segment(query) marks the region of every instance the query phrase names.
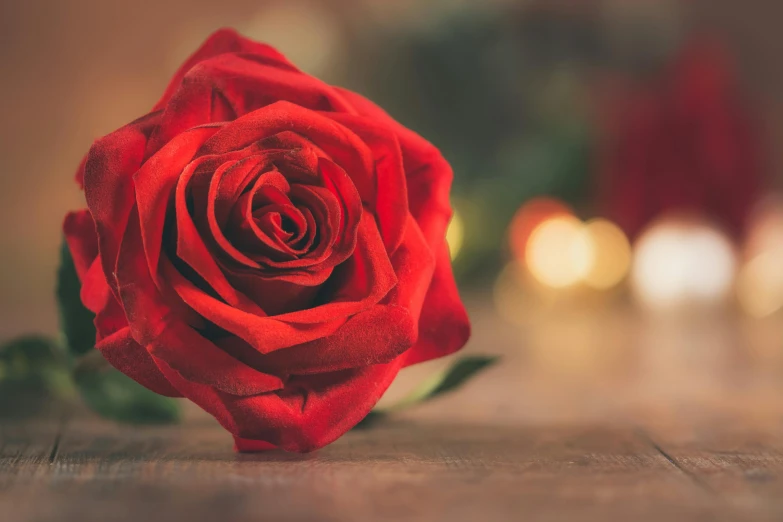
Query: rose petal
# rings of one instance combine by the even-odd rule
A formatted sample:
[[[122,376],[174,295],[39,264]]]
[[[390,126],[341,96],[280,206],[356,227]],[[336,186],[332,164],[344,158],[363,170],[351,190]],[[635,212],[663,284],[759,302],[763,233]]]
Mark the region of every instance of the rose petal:
[[[403,241],[391,259],[399,283],[392,289],[382,303],[401,306],[407,309],[418,323],[424,299],[435,269],[435,259],[417,223],[409,215],[406,226]]]
[[[388,252],[393,253],[402,241],[408,209],[407,187],[401,149],[397,137],[385,127],[365,117],[344,113],[325,113],[325,115],[339,122],[360,136],[372,151],[375,161],[375,170],[377,191],[372,207],[378,219],[382,236]]]
[[[287,451],[306,452],[320,448],[334,441],[363,419],[381,397],[399,371],[402,361],[400,357],[389,363],[370,366],[360,369],[291,379],[283,391],[244,397],[237,397],[218,392],[206,386],[189,383],[161,365],[165,375],[187,397],[213,415],[221,425],[235,435],[236,444],[240,451],[251,450],[273,446]]]
[[[115,299],[106,281],[101,262],[100,257],[96,257],[90,267],[85,273],[82,279],[82,285],[80,291],[80,297],[82,302],[86,308],[96,314],[105,307],[110,299]]]
[[[160,371],[153,359],[144,347],[135,342],[130,332],[130,328],[124,327],[101,341],[95,346],[113,367],[145,387],[156,393],[170,397],[182,397],[181,393],[173,387]]]
[[[256,60],[269,66],[293,71],[297,70],[283,55],[270,46],[252,41],[239,35],[235,30],[223,28],[213,33],[185,62],[174,75],[162,97],[153,110],[158,110],[164,107],[180,87],[185,76],[194,66],[203,61],[227,53],[251,53],[256,56]]]
[[[128,325],[123,309],[107,284],[99,255],[94,261],[82,280],[82,284],[80,292],[80,298],[85,307],[95,314],[94,323],[99,341]]]
[[[453,174],[450,166],[436,149],[407,149],[402,141],[407,175],[408,193],[410,212],[420,227],[423,235],[432,250],[436,252],[445,241],[445,234],[452,215],[452,211],[449,198]]]
[[[393,305],[376,305],[355,315],[332,335],[293,347],[279,350],[259,358],[257,364],[266,371],[277,375],[323,373],[390,362],[413,346],[417,339],[417,325],[407,309]]]
[[[406,366],[448,355],[462,348],[469,339],[471,331],[469,319],[459,295],[452,272],[450,256],[446,245],[442,245],[438,253],[436,266],[432,281],[426,296],[419,322],[419,336],[416,345],[404,355],[404,365]]]
[[[280,67],[278,63],[252,52],[239,54],[222,54],[199,62],[190,67],[165,103],[157,105],[165,111],[160,125],[150,140],[150,151],[154,151],[186,129],[216,121],[224,116],[213,113],[213,100],[216,92],[229,103],[234,114],[241,116],[282,100],[289,101],[299,106],[313,109],[345,111],[351,108],[332,87],[293,68]]]
[[[194,223],[189,211],[186,198],[186,188],[199,162],[195,161],[187,167],[178,180],[175,199],[177,234],[177,257],[186,263],[230,305],[248,313],[259,315],[264,315],[263,311],[253,302],[230,284],[214,258],[214,254],[208,248]],[[248,262],[258,265],[248,258]]]
[[[387,126],[395,133],[400,143],[406,175],[410,212],[419,224],[423,234],[433,251],[437,251],[442,243],[451,215],[449,196],[453,175],[451,167],[436,148],[417,134],[401,125],[375,104],[360,95],[340,88],[335,89],[344,97],[359,114]]]
[[[146,346],[164,329],[169,318],[175,317],[197,328],[205,327],[204,320],[187,307],[171,288],[167,285],[158,288],[152,279],[142,248],[141,232],[137,208],[133,207],[126,232],[123,238],[116,264],[116,278],[119,290],[119,300],[125,312],[133,337],[139,344]],[[170,262],[164,254],[161,258],[161,264]]]
[[[198,128],[189,130],[178,136],[145,162],[133,177],[137,204],[140,219],[144,251],[153,280],[158,284],[157,275],[157,268],[160,255],[164,228],[173,194],[182,171],[191,161],[194,155],[207,138],[214,134],[218,128]]]
[[[226,393],[237,396],[253,395],[283,389],[283,382],[278,377],[261,372],[243,363],[229,355],[191,328],[175,318],[172,318],[161,333],[146,348],[157,361],[165,361],[167,365],[187,381],[208,386]]]
[[[236,243],[243,243],[245,247],[255,253],[265,254],[273,258],[277,257],[281,260],[290,260],[296,258],[296,253],[286,244],[285,240],[277,236],[274,231],[266,230],[259,226],[254,215],[254,205],[257,200],[262,199],[271,202],[273,206],[293,206],[287,194],[290,190],[290,186],[285,178],[276,168],[259,176],[250,190],[244,193],[235,204],[231,214],[232,228],[232,235]],[[263,263],[266,256],[253,256],[254,262]],[[217,229],[216,220],[211,225]],[[300,215],[303,222],[304,217]]]
[[[320,290],[319,286],[305,286],[276,278],[274,274],[264,276],[250,272],[233,272],[226,270],[229,281],[260,306],[268,316],[277,316],[294,312],[312,307]]]
[[[361,219],[357,235],[357,243],[352,255],[347,261],[337,267],[326,287],[322,289],[322,299],[325,303],[320,306],[331,308],[330,314],[345,313],[353,313],[367,308],[366,304],[376,304],[388,294],[399,282],[393,264],[385,250],[382,239],[372,216],[368,213],[363,213]],[[365,308],[356,308],[349,305],[353,303],[365,303]]]
[[[264,242],[269,248],[274,249],[282,255],[295,256],[276,260],[271,254],[268,258],[258,258],[259,262],[269,267],[287,271],[294,268],[314,267],[315,272],[311,271],[306,279],[299,280],[301,284],[314,285],[323,283],[329,276],[332,268],[343,262],[354,251],[357,231],[362,214],[362,204],[354,185],[343,169],[323,157],[319,162],[319,173],[325,188],[312,185],[296,184],[291,186],[288,195],[297,206],[311,212],[315,221],[315,227],[319,240],[317,245],[305,255],[300,255],[292,248],[279,240],[275,245],[271,239]],[[252,208],[249,200],[257,186],[249,193],[244,195],[246,207],[243,221],[261,242],[269,236],[252,220]]]
[[[86,163],[88,158],[88,154],[85,154],[80,163],[77,169],[75,176],[75,180],[78,185],[80,189],[84,190],[84,174]]]
[[[85,209],[67,214],[63,226],[63,232],[79,279],[82,280],[84,275],[98,255],[98,244],[97,235],[95,229],[95,224],[89,211]]]
[[[260,393],[279,388],[282,384],[279,378],[262,373],[234,359],[197,333],[187,322],[189,315],[182,310],[182,303],[160,293],[151,278],[144,258],[139,249],[141,233],[138,223],[138,214],[133,211],[126,235],[123,241],[117,267],[117,275],[122,303],[129,321],[130,331],[135,341],[146,348],[149,353],[155,356],[156,364],[161,359],[185,378],[203,384],[237,395]],[[162,266],[172,266],[164,255],[161,260]],[[191,323],[199,327],[204,327],[203,321]]]
[[[287,292],[283,283],[287,283],[277,274],[266,275],[255,272],[230,272],[226,275],[234,285],[241,288],[258,303],[270,315],[275,315],[276,319],[295,324],[305,324],[352,315],[368,309],[385,297],[398,281],[372,216],[366,212],[362,217],[357,236],[357,244],[350,258],[335,268],[327,283],[323,287],[303,286],[294,282]],[[297,293],[309,288],[316,289],[318,293]]]
[[[96,329],[96,336],[98,341],[127,326],[127,321],[120,305],[108,286],[98,251],[97,237],[94,222],[88,210],[71,213],[66,217],[64,225],[64,233],[81,283],[80,298],[85,307],[96,315],[94,322]]]
[[[342,125],[320,114],[285,101],[280,101],[245,115],[226,125],[203,145],[202,154],[223,154],[285,131],[291,131],[306,137],[327,154],[333,162],[342,167],[355,184],[363,202],[372,202],[375,196],[374,163],[371,151],[358,136]]]
[[[247,312],[229,305],[205,293],[183,276],[169,263],[162,262],[162,267],[165,276],[181,299],[200,315],[223,329],[240,337],[253,346],[261,353],[267,353],[282,348],[302,343],[331,334],[344,322],[345,318],[331,317],[317,313],[312,323],[293,323],[277,317],[267,317]]]
[[[325,187],[332,192],[341,205],[341,219],[338,226],[343,238],[352,238],[360,221],[363,209],[361,199],[354,184],[346,172],[336,164],[327,159],[321,158],[318,165],[319,171],[323,179]]]
[[[232,194],[228,197],[233,198],[253,183],[253,178],[263,171],[265,162],[262,156],[252,156],[233,163],[226,163],[216,170],[209,181],[209,191],[205,200],[200,198],[196,204],[202,207],[207,207],[203,217],[201,212],[197,212],[196,220],[203,223],[205,216],[207,225],[199,227],[205,234],[208,230],[213,242],[225,253],[236,262],[254,269],[260,268],[258,262],[239,250],[225,235],[218,221],[218,211],[215,206],[221,203],[222,207],[229,207],[236,204],[236,200],[227,200],[221,197],[221,187],[225,181],[230,185]],[[264,175],[262,173],[258,179]]]
[[[233,164],[226,163],[214,172],[209,183],[209,191],[206,198],[207,202],[207,215],[210,226],[220,230],[225,227],[236,203],[239,198],[255,180],[269,172],[267,162],[263,156],[257,155],[239,160]],[[280,190],[286,192],[290,187],[284,177],[270,177],[266,180],[272,182]]]
[[[121,242],[131,210],[135,204],[134,190],[132,176],[141,165],[148,136],[159,120],[160,113],[152,113],[118,130],[95,142],[90,151],[85,168],[85,197],[96,226],[99,250],[108,284],[114,293],[118,294],[116,281],[113,275]]]
[[[273,317],[262,317],[244,312],[228,305],[203,292],[184,277],[170,264],[164,263],[162,267],[164,276],[183,300],[198,313],[221,328],[241,338],[261,353],[265,353],[305,343],[331,335],[345,323],[347,316],[368,309],[386,295],[396,282],[394,271],[382,245],[382,241],[371,217],[367,215],[363,219],[363,225],[366,229],[360,232],[357,253],[345,266],[347,271],[341,275],[345,286],[335,289],[333,295],[326,295],[326,304]]]

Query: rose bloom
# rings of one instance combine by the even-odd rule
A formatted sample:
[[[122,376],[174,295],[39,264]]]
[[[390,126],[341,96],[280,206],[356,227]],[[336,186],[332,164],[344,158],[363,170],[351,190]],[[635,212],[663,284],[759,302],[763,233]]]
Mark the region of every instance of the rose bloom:
[[[685,46],[660,76],[643,87],[623,88],[605,93],[607,101],[603,110],[605,129],[601,158],[599,191],[604,213],[619,224],[634,238],[657,217],[667,212],[694,212],[712,219],[737,238],[742,237],[750,213],[759,196],[765,175],[764,155],[761,129],[745,102],[729,57],[722,47],[709,41],[696,39]]]
[[[332,442],[364,418],[403,367],[452,353],[465,345],[471,328],[454,282],[444,235],[451,215],[449,193],[453,172],[438,150],[363,97],[305,75],[271,47],[250,41],[228,29],[213,34],[176,74],[153,111],[95,142],[77,174],[89,208],[66,216],[64,232],[82,285],[81,300],[95,314],[96,347],[111,365],[149,389],[162,395],[188,398],[215,417],[234,437],[239,451],[279,448],[290,451],[310,451]]]

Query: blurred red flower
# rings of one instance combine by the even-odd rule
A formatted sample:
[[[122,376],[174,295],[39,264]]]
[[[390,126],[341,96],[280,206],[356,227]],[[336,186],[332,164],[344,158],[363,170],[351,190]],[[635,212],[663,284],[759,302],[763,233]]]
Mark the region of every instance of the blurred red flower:
[[[665,211],[695,211],[714,220],[737,238],[743,234],[745,222],[758,195],[764,175],[760,126],[749,111],[741,92],[730,56],[720,44],[710,40],[695,40],[684,47],[659,77],[640,86],[629,87],[629,83],[602,91],[603,134],[600,159],[599,197],[605,215],[613,219],[633,238],[650,222]]]

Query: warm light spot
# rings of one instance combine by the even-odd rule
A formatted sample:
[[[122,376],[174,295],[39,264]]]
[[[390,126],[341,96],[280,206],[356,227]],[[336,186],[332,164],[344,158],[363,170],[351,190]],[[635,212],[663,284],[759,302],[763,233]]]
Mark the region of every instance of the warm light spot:
[[[447,229],[446,236],[446,240],[449,247],[450,255],[452,261],[456,259],[462,247],[464,239],[464,223],[459,213],[455,209],[450,223]]]
[[[570,208],[560,201],[550,198],[540,197],[529,200],[517,211],[512,220],[509,229],[509,243],[513,256],[520,261],[525,260],[525,252],[532,232],[543,222],[554,217],[572,215]]]
[[[743,267],[738,276],[737,283],[737,298],[742,309],[749,315],[760,318],[769,316],[783,308],[783,250],[764,252],[752,259]]]
[[[618,226],[604,219],[596,219],[587,223],[584,228],[584,232],[593,246],[594,253],[591,265],[584,278],[586,284],[596,289],[603,290],[614,287],[624,279],[630,269],[631,259],[631,249],[627,237]]]
[[[635,244],[635,257],[632,270],[632,281],[636,296],[643,304],[658,308],[672,307],[690,302],[713,303],[722,301],[730,291],[736,270],[735,252],[729,239],[717,229],[703,222],[666,220],[651,226]]]
[[[746,259],[751,259],[764,252],[777,249],[783,249],[783,197],[779,194],[771,194],[762,199],[755,207],[748,224],[748,235],[745,245],[744,253]]]
[[[583,223],[573,216],[559,216],[545,221],[535,228],[530,236],[525,254],[525,259],[527,266],[531,273],[540,283],[553,288],[563,288],[574,285],[584,278],[593,264],[594,254],[593,244],[585,233]]]

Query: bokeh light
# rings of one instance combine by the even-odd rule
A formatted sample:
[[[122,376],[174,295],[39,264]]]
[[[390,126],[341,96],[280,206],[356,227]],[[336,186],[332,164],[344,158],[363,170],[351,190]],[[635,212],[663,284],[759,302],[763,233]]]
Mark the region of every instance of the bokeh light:
[[[706,222],[668,218],[655,223],[640,237],[635,246],[635,255],[632,270],[632,283],[635,295],[642,303],[653,308],[668,308],[691,303],[715,304],[724,300],[731,290],[736,270],[736,255],[729,239],[720,231]]]
[[[631,265],[631,247],[625,234],[616,224],[604,219],[595,219],[588,222],[584,227],[584,231],[592,245],[593,254],[591,266],[584,277],[584,282],[593,289],[606,290],[615,287],[626,277]]]
[[[450,255],[453,262],[458,256],[464,241],[464,223],[461,216],[456,209],[453,214],[446,233],[446,240],[449,247]]]
[[[738,304],[747,315],[760,318],[770,316],[783,308],[783,197],[779,194],[769,194],[756,205],[748,224],[748,236],[743,249],[745,263],[738,276],[736,291]]]
[[[737,279],[737,299],[743,311],[749,315],[760,318],[769,316],[783,308],[783,250],[776,250],[763,253],[750,260],[741,270]]]
[[[575,217],[565,215],[546,220],[532,231],[525,252],[525,259],[528,269],[535,278],[541,283],[552,288],[563,288],[571,286],[579,282],[585,277],[592,267],[595,253],[593,244],[588,235],[584,233],[584,224]]]
[[[783,249],[783,195],[777,194],[772,194],[762,199],[756,206],[748,223],[748,235],[744,249],[745,259],[752,259],[760,254],[774,250]]]
[[[539,197],[532,199],[523,205],[514,215],[509,228],[509,242],[512,254],[516,259],[521,261],[525,259],[525,253],[531,235],[536,228],[548,219],[559,216],[568,216],[573,214],[570,208],[564,203],[552,198]]]

